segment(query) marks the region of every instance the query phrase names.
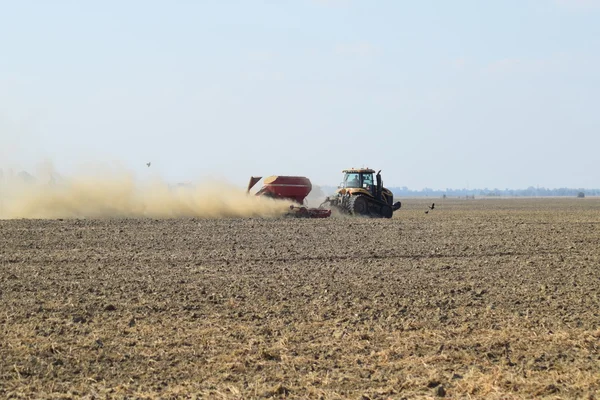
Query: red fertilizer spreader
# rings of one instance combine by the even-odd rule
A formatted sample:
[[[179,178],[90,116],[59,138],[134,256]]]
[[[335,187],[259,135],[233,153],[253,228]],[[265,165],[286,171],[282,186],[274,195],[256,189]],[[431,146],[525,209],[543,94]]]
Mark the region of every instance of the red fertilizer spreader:
[[[304,205],[305,200],[313,188],[309,178],[298,176],[269,176],[264,179],[262,188],[255,194],[258,196],[263,196],[276,199],[289,200],[295,203],[290,206],[289,216],[311,218],[328,218],[331,214],[331,210],[316,208],[310,208]],[[247,191],[249,192],[263,177],[251,177]]]

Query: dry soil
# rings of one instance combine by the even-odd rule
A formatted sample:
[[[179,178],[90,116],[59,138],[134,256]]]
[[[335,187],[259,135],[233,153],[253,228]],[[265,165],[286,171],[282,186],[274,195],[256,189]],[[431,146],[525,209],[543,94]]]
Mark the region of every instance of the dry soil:
[[[0,397],[17,398],[257,398],[388,399],[440,397],[459,398],[592,398],[600,392],[600,199],[434,200],[437,206],[426,215],[428,201],[408,199],[392,220],[333,218],[325,220],[286,219],[186,219],[0,220]]]

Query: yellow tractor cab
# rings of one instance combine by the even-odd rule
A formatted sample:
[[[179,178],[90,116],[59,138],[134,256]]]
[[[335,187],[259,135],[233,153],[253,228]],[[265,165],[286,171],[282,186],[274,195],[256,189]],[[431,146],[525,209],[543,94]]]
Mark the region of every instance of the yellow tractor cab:
[[[340,184],[339,189],[364,189],[371,192],[375,186],[375,183],[373,178],[374,170],[364,168],[366,169],[349,169],[341,171],[344,173],[343,182]]]

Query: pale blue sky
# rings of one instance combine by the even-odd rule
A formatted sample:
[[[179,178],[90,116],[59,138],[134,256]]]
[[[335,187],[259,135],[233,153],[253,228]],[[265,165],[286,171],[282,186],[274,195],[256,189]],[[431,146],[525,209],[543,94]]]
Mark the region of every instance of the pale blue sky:
[[[119,162],[140,176],[154,173],[176,182],[216,175],[242,186],[250,175],[295,174],[308,176],[315,184],[336,185],[344,167],[368,166],[384,170],[384,184],[414,188],[511,187],[600,187],[598,160],[600,141],[600,0],[392,1],[325,0],[267,1],[18,1],[0,0],[0,165],[32,169],[37,162],[49,159],[64,173],[72,175],[83,162]]]

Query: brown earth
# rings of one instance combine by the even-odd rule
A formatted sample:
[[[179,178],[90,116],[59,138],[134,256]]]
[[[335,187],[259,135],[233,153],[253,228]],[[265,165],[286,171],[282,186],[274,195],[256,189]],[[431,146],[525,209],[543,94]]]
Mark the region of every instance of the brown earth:
[[[0,397],[7,398],[123,398],[257,398],[390,399],[434,397],[461,398],[594,398],[600,390],[600,199],[472,200],[436,200],[436,208],[425,215],[426,201],[407,199],[393,220],[334,218],[326,220],[271,219],[203,219],[0,220]]]

